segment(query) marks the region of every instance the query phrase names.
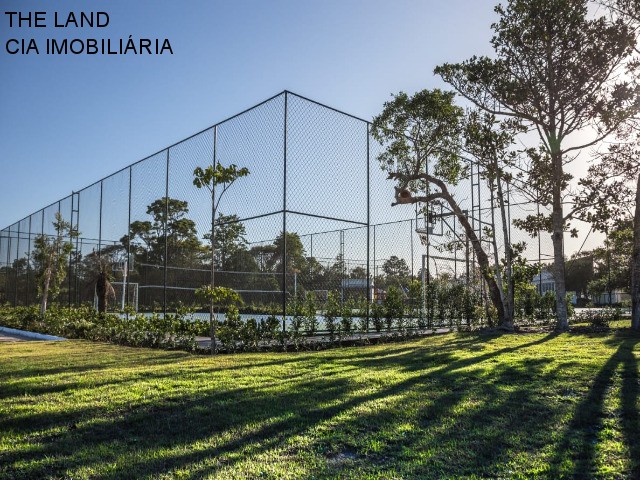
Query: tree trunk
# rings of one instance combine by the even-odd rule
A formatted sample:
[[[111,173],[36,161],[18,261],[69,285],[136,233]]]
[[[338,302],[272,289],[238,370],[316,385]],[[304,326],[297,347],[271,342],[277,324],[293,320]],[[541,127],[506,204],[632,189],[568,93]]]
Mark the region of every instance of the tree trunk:
[[[211,190],[212,196],[212,211],[211,226],[212,224],[211,233],[211,288],[213,293],[215,286],[215,218],[216,214],[215,193],[215,182]],[[216,334],[216,326],[217,320],[214,308],[214,302],[212,298],[209,305],[210,309],[210,354],[213,355],[217,353]]]
[[[495,277],[504,311],[504,315],[500,327],[509,331],[513,330],[513,317],[510,311],[505,292],[503,277],[500,266],[497,241],[497,237],[495,217],[495,192],[494,188],[490,184],[491,202],[491,217],[492,239],[494,262]]]
[[[45,271],[44,278],[43,287],[40,308],[40,314],[43,315],[46,313],[51,276],[52,273],[50,267]]]
[[[556,151],[552,153],[553,174],[553,185],[552,192],[553,196],[552,227],[552,238],[554,254],[554,277],[556,288],[556,310],[557,320],[556,329],[560,331],[565,331],[569,329],[566,299],[565,267],[564,250],[564,223],[562,203],[562,185],[563,179],[562,156],[561,151]]]
[[[406,175],[395,173],[390,173],[388,178],[393,179],[398,179],[402,182],[408,182],[412,180],[423,179],[436,185],[440,190],[440,192],[424,197],[403,197],[404,188],[395,187],[397,203],[391,205],[424,202],[432,201],[439,198],[445,200],[462,225],[476,255],[480,268],[481,273],[488,286],[490,298],[498,313],[499,324],[504,328],[509,328],[505,323],[505,311],[500,291],[496,282],[491,273],[492,270],[488,256],[483,249],[481,243],[472,227],[466,214],[462,211],[454,198],[449,192],[446,184],[442,181],[428,174],[423,173],[412,175]]]
[[[98,303],[97,307],[99,313],[105,313],[107,308],[107,281],[106,274],[103,270],[98,274],[98,279],[96,283],[96,291]]]
[[[502,220],[503,237],[505,246],[505,278],[507,285],[505,296],[505,323],[509,324],[513,329],[515,311],[514,288],[512,269],[513,258],[509,232],[509,224],[504,199],[502,186],[500,177],[497,181],[498,201],[500,207]]]
[[[632,283],[631,287],[632,305],[632,321],[631,325],[633,330],[640,330],[640,172],[638,176],[636,194],[636,200],[634,218],[633,245],[632,262]]]

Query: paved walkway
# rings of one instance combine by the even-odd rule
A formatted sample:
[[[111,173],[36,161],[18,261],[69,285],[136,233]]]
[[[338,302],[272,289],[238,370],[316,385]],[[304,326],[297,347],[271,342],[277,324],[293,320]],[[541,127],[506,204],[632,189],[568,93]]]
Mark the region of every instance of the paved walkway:
[[[0,332],[0,343],[14,342],[23,341],[36,341],[36,339],[14,334],[10,334],[5,332]]]

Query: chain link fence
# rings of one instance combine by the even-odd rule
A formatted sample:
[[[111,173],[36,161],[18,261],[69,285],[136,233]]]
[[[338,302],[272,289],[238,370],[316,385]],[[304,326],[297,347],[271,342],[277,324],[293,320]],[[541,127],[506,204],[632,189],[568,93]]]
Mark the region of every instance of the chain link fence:
[[[209,191],[193,186],[193,169],[216,164],[246,166],[251,174],[239,180],[221,197],[215,220],[214,284],[235,289],[243,298],[245,312],[284,316],[312,294],[320,313],[330,297],[369,317],[373,305],[382,303],[391,288],[398,288],[417,327],[469,323],[487,308],[487,293],[465,231],[447,205],[433,204],[427,210],[417,206],[391,206],[393,187],[376,159],[382,148],[371,136],[368,122],[287,91],[144,159],[33,214],[0,231],[0,302],[26,306],[38,301],[34,241],[39,235],[54,236],[56,213],[79,232],[67,263],[67,275],[55,302],[71,305],[93,302],[97,258],[108,260],[117,292],[112,308],[127,306],[142,311],[174,311],[181,306],[197,306],[194,290],[211,282],[211,249],[212,197]],[[533,237],[511,226],[512,220],[535,212],[539,207],[511,192],[507,209],[508,239],[491,225],[501,225],[500,212],[478,168],[469,163],[466,177],[450,188],[491,258],[504,255],[505,241],[526,243],[521,254],[531,263],[548,263],[553,255],[548,234]]]

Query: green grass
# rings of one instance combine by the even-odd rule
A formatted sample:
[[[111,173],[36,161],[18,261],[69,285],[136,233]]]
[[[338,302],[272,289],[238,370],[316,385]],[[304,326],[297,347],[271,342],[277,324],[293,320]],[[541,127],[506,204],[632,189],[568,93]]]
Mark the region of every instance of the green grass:
[[[468,334],[446,335],[404,343],[288,354],[278,353],[207,357],[76,341],[0,344],[0,478],[413,478],[640,478],[640,385],[639,380],[640,336],[622,331],[608,334]]]

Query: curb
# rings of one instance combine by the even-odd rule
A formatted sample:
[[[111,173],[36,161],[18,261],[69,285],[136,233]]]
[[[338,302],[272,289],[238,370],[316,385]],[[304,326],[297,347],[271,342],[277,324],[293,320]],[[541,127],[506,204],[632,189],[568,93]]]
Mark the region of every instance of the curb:
[[[59,341],[66,340],[66,338],[55,336],[37,333],[4,327],[0,327],[0,333],[4,332],[4,333],[21,336],[35,340],[48,340]]]

